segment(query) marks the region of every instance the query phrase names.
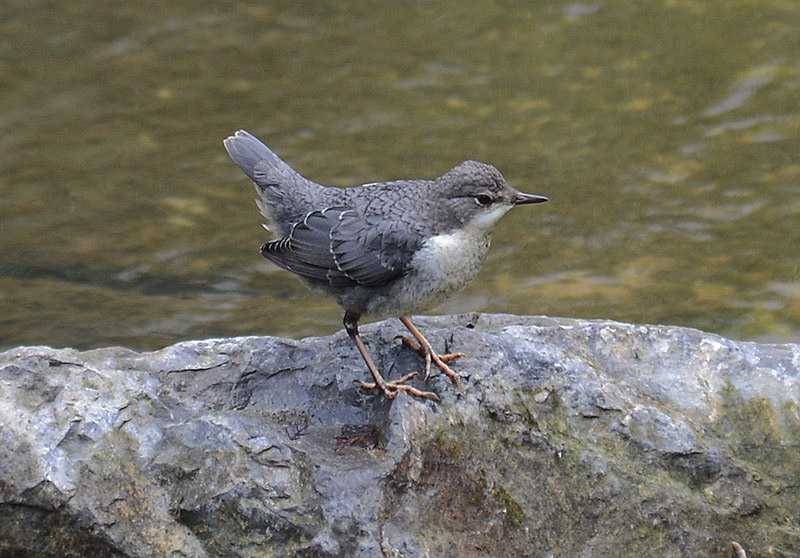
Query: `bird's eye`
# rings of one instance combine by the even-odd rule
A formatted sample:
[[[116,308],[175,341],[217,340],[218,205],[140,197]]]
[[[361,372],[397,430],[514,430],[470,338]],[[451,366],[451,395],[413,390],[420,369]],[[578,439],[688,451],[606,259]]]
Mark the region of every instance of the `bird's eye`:
[[[486,207],[490,206],[493,202],[492,196],[485,194],[479,194],[474,196],[474,200],[479,206]]]

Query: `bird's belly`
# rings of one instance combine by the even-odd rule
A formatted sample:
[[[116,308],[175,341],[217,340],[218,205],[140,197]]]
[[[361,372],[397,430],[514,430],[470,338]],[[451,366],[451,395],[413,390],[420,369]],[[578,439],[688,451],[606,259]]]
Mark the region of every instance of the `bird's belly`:
[[[434,236],[426,241],[413,258],[409,266],[406,276],[396,282],[385,297],[374,300],[374,307],[367,313],[387,315],[404,315],[423,311],[442,302],[449,296],[467,286],[475,277],[485,261],[490,243],[490,235],[470,233],[462,230],[447,234]]]

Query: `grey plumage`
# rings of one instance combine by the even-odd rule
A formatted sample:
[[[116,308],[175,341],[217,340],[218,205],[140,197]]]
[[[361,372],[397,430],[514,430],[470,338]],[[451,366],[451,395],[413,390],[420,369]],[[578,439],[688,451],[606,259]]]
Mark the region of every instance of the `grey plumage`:
[[[465,161],[435,180],[402,180],[370,184],[344,189],[326,187],[304,178],[247,131],[239,131],[223,142],[231,157],[255,184],[259,197],[257,204],[277,238],[262,245],[261,254],[277,265],[297,274],[309,284],[331,294],[346,311],[345,323],[351,336],[357,336],[357,321],[364,313],[381,317],[392,315],[402,316],[427,309],[468,284],[480,270],[488,251],[492,229],[499,218],[514,205],[547,201],[544,197],[519,192],[510,186],[494,166],[474,161]]]
[[[224,141],[224,145],[231,157],[245,174],[255,183],[259,197],[257,204],[262,213],[268,220],[268,225],[283,236],[288,234],[292,224],[301,220],[305,213],[313,209],[326,207],[334,200],[328,189],[303,177],[255,137],[242,130]]]

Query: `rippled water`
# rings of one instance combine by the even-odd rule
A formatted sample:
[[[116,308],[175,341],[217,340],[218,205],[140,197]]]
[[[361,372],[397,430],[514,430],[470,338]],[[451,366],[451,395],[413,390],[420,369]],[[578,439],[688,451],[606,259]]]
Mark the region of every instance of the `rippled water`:
[[[267,238],[254,205],[252,186],[225,154],[220,140],[240,127],[253,131],[308,178],[338,187],[383,179],[437,176],[467,157],[494,163],[517,188],[550,196],[549,204],[515,209],[498,225],[489,262],[475,283],[433,312],[496,311],[687,325],[736,337],[800,342],[800,12],[794,2],[672,1],[639,3],[612,0],[599,2],[430,2],[382,6],[352,2],[195,2],[189,3],[9,2],[0,11],[0,347],[34,343],[85,348],[116,344],[153,349],[182,339],[249,334],[301,337],[340,329],[341,309],[260,258],[258,247]]]

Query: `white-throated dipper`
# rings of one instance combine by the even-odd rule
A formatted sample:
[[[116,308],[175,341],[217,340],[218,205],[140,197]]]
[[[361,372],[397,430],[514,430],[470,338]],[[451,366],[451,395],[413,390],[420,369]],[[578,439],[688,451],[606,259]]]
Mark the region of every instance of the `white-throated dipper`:
[[[439,355],[406,316],[430,308],[470,283],[485,262],[494,226],[511,207],[549,201],[545,196],[523,193],[510,186],[495,166],[470,160],[463,162],[435,180],[412,179],[366,184],[351,188],[326,187],[304,178],[249,132],[241,130],[224,140],[224,145],[233,160],[254,183],[259,196],[256,203],[278,238],[261,245],[261,254],[275,264],[300,276],[305,282],[330,294],[345,310],[343,325],[368,366],[375,383],[359,382],[367,390],[380,389],[390,400],[402,391],[424,398],[438,398],[435,393],[418,390],[406,383],[418,373],[414,372],[389,383],[378,371],[358,331],[358,323],[363,314],[378,317],[398,316],[417,342],[403,336],[403,343],[425,357],[425,380],[432,361],[456,383],[460,380],[445,362],[464,354]]]

